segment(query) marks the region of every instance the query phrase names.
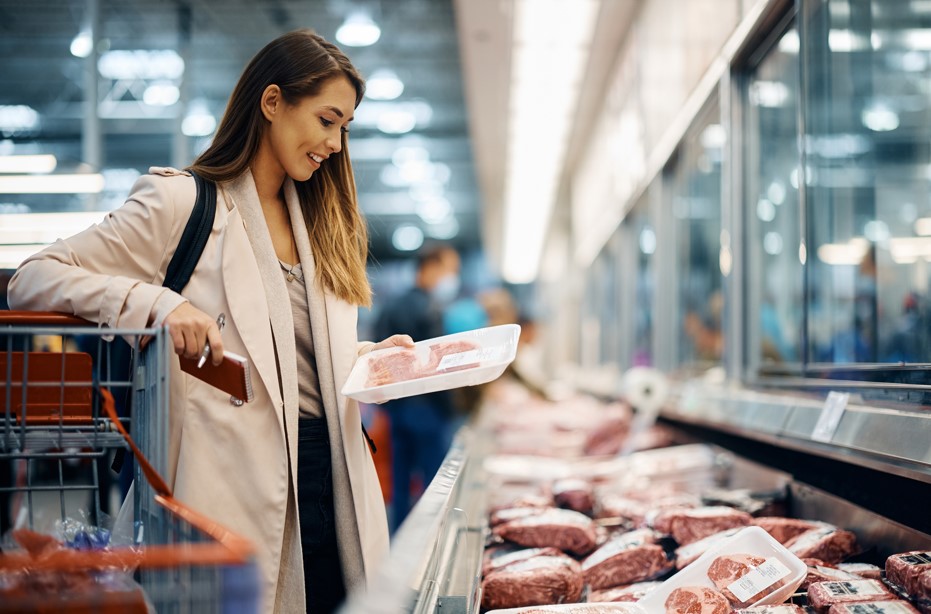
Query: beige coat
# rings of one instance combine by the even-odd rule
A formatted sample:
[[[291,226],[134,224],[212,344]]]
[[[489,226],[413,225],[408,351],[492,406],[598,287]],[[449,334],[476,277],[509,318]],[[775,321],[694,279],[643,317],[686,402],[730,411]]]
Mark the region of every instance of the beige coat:
[[[205,251],[182,297],[160,286],[195,201],[195,183],[189,175],[173,169],[154,168],[138,181],[125,205],[97,225],[57,243],[23,263],[9,284],[11,308],[63,311],[115,328],[140,329],[153,319],[156,324],[186,299],[208,314],[227,314],[223,346],[250,359],[255,401],[237,408],[224,393],[180,371],[176,358],[171,361],[170,447],[167,479],[178,499],[253,541],[262,573],[264,611],[295,612],[304,610],[303,570],[296,510],[297,478],[293,471],[297,461],[298,380],[290,302],[250,171],[218,188],[218,210]],[[308,302],[321,391],[331,439],[335,514],[344,577],[350,589],[360,588],[387,552],[388,538],[385,508],[372,459],[362,432],[358,404],[338,394],[363,346],[356,337],[357,307],[308,282]],[[296,222],[293,230],[307,280],[313,279],[314,262],[305,225]],[[292,221],[302,218],[293,183],[288,179],[284,190]],[[281,374],[276,369],[276,348]]]

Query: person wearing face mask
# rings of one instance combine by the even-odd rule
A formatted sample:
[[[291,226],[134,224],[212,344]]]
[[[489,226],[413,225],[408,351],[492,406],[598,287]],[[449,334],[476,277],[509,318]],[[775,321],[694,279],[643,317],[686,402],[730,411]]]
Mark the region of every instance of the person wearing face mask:
[[[398,528],[423,490],[437,472],[450,446],[456,425],[454,403],[450,390],[398,399],[385,404],[389,418],[392,461],[392,492],[389,521],[392,532]],[[417,255],[415,285],[385,305],[381,310],[375,324],[375,335],[387,330],[410,335],[415,342],[444,335],[443,318],[444,310],[458,297],[460,285],[460,258],[455,249],[446,244],[432,244],[424,246]],[[415,478],[418,493],[412,497],[411,492]]]

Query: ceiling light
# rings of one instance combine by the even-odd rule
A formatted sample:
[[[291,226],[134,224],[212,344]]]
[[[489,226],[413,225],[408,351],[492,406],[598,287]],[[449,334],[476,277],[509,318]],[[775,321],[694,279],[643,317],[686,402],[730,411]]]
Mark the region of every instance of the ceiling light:
[[[377,124],[378,129],[383,132],[389,134],[403,134],[412,131],[417,123],[416,118],[412,112],[401,109],[395,109],[383,113],[378,117]]]
[[[430,156],[428,151],[425,147],[419,146],[403,146],[395,149],[391,157],[394,164],[399,167],[403,166],[406,162],[417,162],[428,161]]]
[[[61,174],[57,175],[18,175],[0,176],[0,194],[25,194],[29,193],[44,194],[61,194],[100,193],[104,186],[104,180],[101,174]]]
[[[70,47],[70,51],[74,57],[85,58],[89,56],[93,49],[93,40],[89,29],[84,29],[79,33],[78,33],[72,41]]]
[[[916,234],[920,236],[931,236],[931,217],[918,218],[920,219],[915,220],[914,226]]]
[[[857,265],[861,263],[866,255],[869,248],[870,244],[864,237],[854,237],[846,243],[834,243],[824,244],[818,247],[817,252],[818,258],[823,262],[830,265]]]
[[[655,251],[657,242],[655,233],[652,228],[648,226],[644,226],[639,235],[639,246],[642,253],[649,255],[653,254]]]
[[[217,122],[215,117],[209,112],[206,102],[202,100],[196,100],[191,103],[187,114],[182,122],[182,133],[187,136],[198,137],[210,136],[216,128]]]
[[[568,13],[562,0],[517,0],[514,4],[514,20],[511,85],[509,103],[509,134],[504,202],[504,240],[502,275],[510,283],[527,283],[536,279],[544,241],[568,142],[572,111],[577,100],[600,3],[596,0],[577,0]],[[545,134],[540,129],[541,124],[548,127]]]
[[[0,156],[0,173],[16,173],[20,174],[49,173],[53,171],[57,165],[57,160],[55,155],[18,155]]]
[[[366,87],[365,96],[375,100],[393,100],[399,97],[403,93],[404,85],[395,72],[389,69],[379,69],[374,72],[366,82]]]
[[[180,98],[180,91],[178,87],[171,83],[157,82],[146,87],[143,96],[143,100],[147,105],[154,106],[170,106],[176,103]]]
[[[781,52],[791,54],[798,54],[800,47],[800,39],[797,30],[792,29],[786,32],[779,42],[778,47]]]
[[[780,254],[783,249],[783,240],[781,234],[774,231],[770,231],[765,234],[763,242],[763,246],[764,250],[767,254],[775,256]]]
[[[757,214],[760,220],[765,222],[769,222],[774,220],[776,213],[775,205],[769,200],[765,198],[760,198],[757,205]]]
[[[0,132],[7,134],[14,134],[18,132],[31,130],[37,127],[39,122],[39,115],[37,111],[26,105],[0,105]]]
[[[47,247],[49,244],[34,244],[30,245],[0,245],[0,269],[17,269],[23,261]]]
[[[700,140],[702,147],[706,149],[721,149],[726,144],[727,136],[725,128],[719,124],[710,124],[701,132]]]
[[[878,132],[883,132],[895,130],[900,125],[899,115],[885,104],[881,103],[876,103],[862,110],[861,117],[862,124],[871,130]]]
[[[337,41],[345,45],[355,47],[360,47],[369,46],[373,44],[379,39],[381,31],[377,24],[366,14],[362,12],[355,12],[349,16],[336,32],[336,37]]]
[[[454,216],[450,216],[446,219],[438,223],[432,223],[427,225],[427,231],[432,238],[440,240],[449,240],[454,238],[458,235],[460,228],[458,221]]]
[[[757,106],[769,108],[776,108],[784,106],[788,100],[790,94],[788,86],[784,82],[774,81],[758,80],[751,83],[748,92],[750,104]]]
[[[422,246],[424,239],[424,235],[422,231],[419,227],[411,225],[403,225],[396,228],[392,235],[392,243],[394,247],[400,251],[414,251]]]
[[[148,80],[161,79],[176,80],[181,78],[184,72],[184,61],[176,51],[170,49],[166,50],[111,50],[102,54],[98,62],[98,70],[102,77],[114,80],[125,80],[144,79]]]
[[[417,213],[425,222],[434,224],[442,222],[452,214],[452,206],[448,199],[442,197],[431,200],[417,203]]]

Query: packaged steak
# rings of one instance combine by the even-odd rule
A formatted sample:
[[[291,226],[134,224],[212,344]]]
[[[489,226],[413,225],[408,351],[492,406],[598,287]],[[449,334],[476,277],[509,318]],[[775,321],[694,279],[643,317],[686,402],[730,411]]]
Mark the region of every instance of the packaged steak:
[[[806,577],[800,587],[803,591],[810,585],[818,582],[837,581],[848,581],[865,579],[860,576],[850,573],[819,559],[806,558],[802,560],[807,564],[807,572]]]
[[[792,539],[785,545],[788,550],[800,558],[816,558],[832,564],[838,563],[858,552],[856,537],[852,532],[831,527],[821,527],[801,534]]]
[[[505,544],[487,549],[483,556],[482,571],[483,576],[506,567],[512,564],[532,558],[540,556],[566,556],[559,550],[551,547],[543,548],[525,548],[511,544]]]
[[[731,610],[731,605],[722,593],[704,586],[687,586],[674,589],[667,598],[664,605],[666,614],[729,614]]]
[[[866,563],[839,563],[836,569],[853,574],[861,578],[882,580],[883,570],[878,566]]]
[[[394,352],[370,358],[368,374],[365,383],[366,387],[374,387],[418,378],[418,363],[416,354],[412,350],[400,349]]]
[[[923,605],[923,609],[926,611],[931,611],[931,570],[920,573],[916,582],[916,590],[914,595]]]
[[[858,603],[842,603],[831,606],[828,611],[828,614],[919,614],[918,610],[905,600],[890,600],[888,601],[881,601]]]
[[[720,592],[737,607],[745,607],[758,602],[768,594],[774,592],[783,586],[787,577],[791,575],[790,570],[776,558],[767,559],[763,557],[745,553],[733,553],[719,556],[711,562],[707,574]]]
[[[843,603],[849,603],[893,600],[896,598],[880,581],[872,580],[855,580],[857,581],[823,582],[811,584],[808,588],[808,604],[819,613],[827,612],[832,606]]]
[[[652,522],[652,527],[661,532],[671,535],[681,545],[686,545],[713,534],[733,527],[743,527],[749,525],[752,518],[749,514],[732,508],[720,506],[712,506],[693,509],[679,509],[665,510],[656,515]]]
[[[589,595],[588,602],[636,602],[648,593],[662,584],[660,581],[646,581],[599,590],[592,590]]]
[[[632,417],[630,409],[625,406],[611,406],[611,412],[607,406],[605,416],[587,433],[583,448],[583,453],[588,456],[615,455],[620,451],[628,436]]]
[[[599,589],[648,580],[655,578],[672,568],[672,564],[668,559],[664,549],[656,543],[659,536],[649,529],[642,529],[617,536],[596,550],[583,561],[581,566],[584,578],[592,589]]]
[[[784,545],[791,540],[801,534],[814,529],[823,527],[825,525],[805,520],[799,519],[767,516],[754,518],[750,523],[764,529],[778,541]]]
[[[493,528],[493,533],[500,538],[528,547],[545,547],[550,546],[579,555],[586,555],[594,549],[597,537],[594,522],[583,514],[569,510],[550,509],[540,514],[507,522]]]
[[[931,552],[925,551],[913,551],[891,555],[887,559],[885,565],[886,579],[890,582],[903,589],[910,594],[916,594],[916,581],[919,575],[925,571],[931,570]]]
[[[429,346],[430,352],[428,361],[422,372],[422,376],[427,376],[439,373],[448,373],[473,368],[479,365],[479,357],[476,351],[482,347],[478,344],[464,339],[438,342]],[[455,357],[457,360],[449,359],[443,360],[445,356]],[[459,354],[465,356],[465,360],[458,360]]]
[[[494,609],[578,602],[582,594],[583,582],[581,571],[578,563],[568,557],[561,556],[540,556],[521,561],[489,574],[482,580],[482,607],[486,609]]]
[[[714,534],[684,546],[681,546],[675,550],[675,561],[677,569],[682,569],[696,560],[703,554],[715,545],[740,530],[740,528],[732,528]]]
[[[739,614],[806,614],[804,609],[798,605],[788,603],[784,604],[759,606],[735,610]]]
[[[489,520],[490,527],[494,527],[507,522],[518,519],[538,515],[552,508],[536,507],[516,507],[501,509],[491,513]]]
[[[591,484],[581,479],[568,478],[555,481],[551,488],[554,502],[559,507],[568,509],[586,514],[592,514],[594,506],[594,492]]]

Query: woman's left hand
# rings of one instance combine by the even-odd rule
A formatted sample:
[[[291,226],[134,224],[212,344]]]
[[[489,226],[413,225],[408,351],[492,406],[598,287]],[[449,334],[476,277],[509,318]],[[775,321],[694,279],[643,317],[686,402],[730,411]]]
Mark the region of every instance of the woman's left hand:
[[[413,340],[409,335],[403,334],[397,334],[391,336],[384,340],[369,347],[367,351],[371,351],[385,349],[393,347],[404,347],[413,348],[414,344]]]

